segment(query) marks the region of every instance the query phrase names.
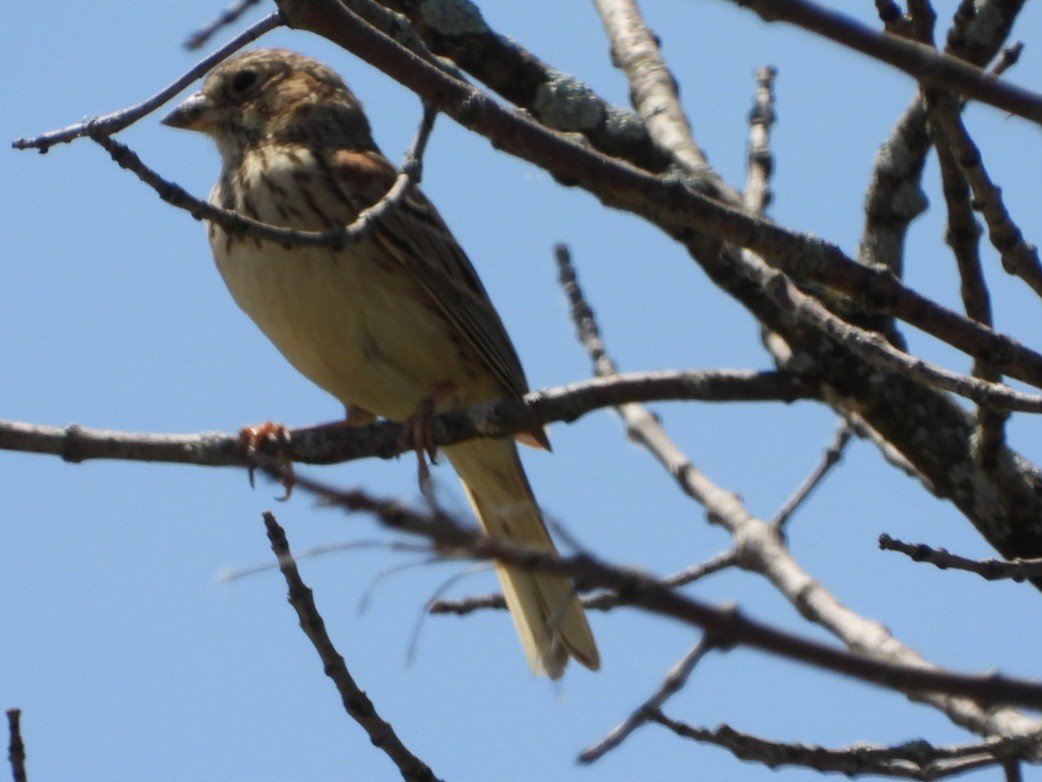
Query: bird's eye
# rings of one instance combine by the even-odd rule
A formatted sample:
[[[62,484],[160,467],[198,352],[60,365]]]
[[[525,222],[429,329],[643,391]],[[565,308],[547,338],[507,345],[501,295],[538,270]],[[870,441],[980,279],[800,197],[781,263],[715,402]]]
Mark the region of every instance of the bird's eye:
[[[256,82],[258,75],[256,71],[247,69],[237,72],[232,78],[230,85],[231,91],[235,94],[240,95],[244,93]]]

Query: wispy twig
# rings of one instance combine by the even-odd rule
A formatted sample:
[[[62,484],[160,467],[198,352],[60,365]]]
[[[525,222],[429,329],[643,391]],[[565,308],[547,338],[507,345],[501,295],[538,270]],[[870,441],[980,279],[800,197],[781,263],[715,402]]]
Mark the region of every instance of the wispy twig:
[[[36,149],[45,154],[54,144],[70,142],[79,137],[113,134],[127,127],[164,104],[233,53],[270,31],[285,24],[279,12],[273,12],[251,26],[245,31],[204,59],[168,86],[140,103],[105,115],[99,116],[56,130],[47,132],[33,137],[17,139],[11,143],[16,150]]]
[[[219,15],[209,22],[189,35],[184,45],[187,50],[197,50],[206,44],[213,35],[221,29],[235,23],[252,6],[259,4],[260,0],[238,0],[221,11]]]

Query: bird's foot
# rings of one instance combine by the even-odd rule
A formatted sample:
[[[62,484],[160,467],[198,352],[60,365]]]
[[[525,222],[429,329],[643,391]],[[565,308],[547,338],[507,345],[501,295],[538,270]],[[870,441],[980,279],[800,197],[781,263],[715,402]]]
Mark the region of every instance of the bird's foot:
[[[453,393],[455,389],[454,383],[445,383],[436,388],[419,402],[414,410],[403,423],[403,428],[399,442],[400,447],[411,449],[416,453],[418,461],[418,476],[421,490],[426,494],[430,489],[430,472],[427,461],[428,457],[431,464],[437,464],[437,445],[434,430],[434,419],[438,405]]]
[[[267,421],[258,425],[243,427],[239,433],[239,439],[249,460],[248,471],[250,486],[254,487],[254,475],[256,467],[253,460],[261,454],[275,457],[282,465],[280,481],[285,491],[284,495],[278,499],[282,501],[289,499],[295,482],[292,461],[290,454],[290,432],[283,424],[275,422]]]

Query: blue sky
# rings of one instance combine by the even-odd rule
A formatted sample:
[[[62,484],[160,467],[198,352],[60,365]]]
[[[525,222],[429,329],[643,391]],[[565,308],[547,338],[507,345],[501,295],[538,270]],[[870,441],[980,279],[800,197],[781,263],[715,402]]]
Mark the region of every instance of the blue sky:
[[[270,561],[259,513],[274,509],[295,549],[338,541],[387,540],[368,519],[315,508],[304,494],[276,503],[277,486],[250,488],[241,470],[96,462],[75,466],[45,457],[1,452],[0,705],[22,707],[30,773],[35,779],[372,780],[396,778],[396,771],[346,716],[284,598],[284,583],[275,572],[218,584],[221,571]],[[88,141],[40,155],[6,149],[0,155],[0,224],[3,238],[0,331],[5,371],[0,388],[0,418],[151,432],[231,431],[268,418],[301,425],[335,418],[338,405],[295,373],[233,305],[213,267],[201,225],[165,204]],[[366,547],[307,561],[301,569],[351,670],[408,745],[446,779],[776,779],[777,775],[647,727],[591,769],[573,760],[645,698],[697,637],[689,630],[627,610],[591,616],[605,663],[599,675],[575,669],[557,687],[529,676],[505,614],[425,619],[411,664],[406,652],[424,603],[461,565],[421,566],[373,580],[409,556]],[[424,187],[474,261],[517,346],[533,388],[561,385],[589,375],[555,280],[551,246],[567,241],[613,357],[626,370],[769,367],[752,320],[709,283],[681,249],[631,215],[613,212],[440,118],[425,161]],[[643,5],[674,71],[699,142],[728,182],[741,186],[755,67],[778,67],[774,219],[853,249],[860,231],[862,197],[876,148],[915,91],[910,79],[795,29],[766,24],[726,3],[664,0]],[[875,550],[880,531],[983,558],[992,554],[960,515],[887,466],[868,443],[855,442],[837,473],[791,523],[790,545],[804,567],[860,615],[878,620],[933,662],[966,670],[1037,676],[1039,594],[1034,589],[933,570]],[[0,137],[11,140],[125,106],[153,93],[196,61],[179,43],[219,9],[213,3],[60,3],[44,0],[10,14],[2,60]],[[707,558],[729,544],[647,455],[626,441],[616,418],[607,410],[551,430],[555,454],[522,454],[539,501],[585,546],[604,557],[664,574]],[[941,744],[970,738],[933,712],[887,693],[742,650],[709,657],[666,712],[685,721],[830,746],[924,738]],[[769,518],[817,461],[836,424],[827,409],[804,405],[661,405],[656,408],[673,437],[716,483],[741,495],[752,512]],[[627,92],[590,3],[485,3],[489,24],[623,106]],[[1038,128],[990,109],[971,106],[967,121],[1029,242],[1040,238]],[[411,139],[421,112],[414,96],[366,64],[311,35],[284,30],[262,41],[315,55],[341,72],[366,104],[383,151],[397,161]],[[162,127],[153,115],[119,136],[152,165],[202,197],[216,178],[219,159],[207,139]],[[941,200],[932,163],[927,174],[934,209],[913,227],[908,258],[908,284],[957,308],[957,288],[942,238]],[[735,602],[754,617],[824,639],[766,585],[736,572],[709,579],[691,591],[703,600]],[[1035,344],[1042,327],[1040,303],[987,256],[998,327]],[[323,480],[411,499],[417,494],[412,460],[314,469]],[[1039,423],[1021,416],[1010,426],[1011,443],[1037,464],[1042,458]],[[1031,39],[1012,81],[1042,90],[1042,67]],[[964,358],[910,332],[914,350],[963,371]],[[466,504],[447,465],[434,473],[446,504],[463,511]],[[483,569],[452,587],[457,596],[489,592],[495,577]],[[1042,10],[1029,4],[1013,37],[1042,29]],[[784,779],[810,779],[809,771],[787,770]]]

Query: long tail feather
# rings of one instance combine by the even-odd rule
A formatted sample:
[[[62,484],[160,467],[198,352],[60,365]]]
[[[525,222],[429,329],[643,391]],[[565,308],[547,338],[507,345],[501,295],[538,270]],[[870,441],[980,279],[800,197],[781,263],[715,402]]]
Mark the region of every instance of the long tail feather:
[[[497,566],[497,570],[504,596],[530,667],[536,675],[545,674],[556,680],[562,675],[569,656],[592,670],[598,670],[600,663],[599,654],[583,609],[576,597],[570,579],[558,575],[528,571],[514,567]],[[478,439],[445,448],[445,453],[457,472],[485,532],[491,537],[550,551],[554,548],[527,480],[512,440]]]

